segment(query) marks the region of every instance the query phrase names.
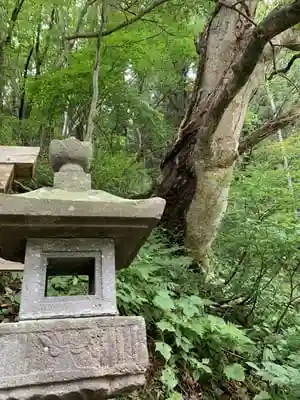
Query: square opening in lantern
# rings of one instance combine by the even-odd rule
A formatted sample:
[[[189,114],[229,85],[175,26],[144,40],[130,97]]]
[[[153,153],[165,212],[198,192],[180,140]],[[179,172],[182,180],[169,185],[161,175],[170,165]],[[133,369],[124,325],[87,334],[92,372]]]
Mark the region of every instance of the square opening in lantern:
[[[47,263],[46,268],[46,272],[45,297],[76,296],[95,295],[95,258],[91,257],[67,257],[69,256],[53,257],[49,256],[46,260]]]

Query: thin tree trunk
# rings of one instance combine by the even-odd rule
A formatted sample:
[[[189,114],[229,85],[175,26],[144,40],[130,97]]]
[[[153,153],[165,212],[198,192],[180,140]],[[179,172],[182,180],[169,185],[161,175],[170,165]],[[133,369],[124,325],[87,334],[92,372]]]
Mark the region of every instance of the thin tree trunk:
[[[290,173],[290,170],[288,162],[288,158],[287,158],[283,140],[282,130],[280,127],[277,131],[278,142],[279,141],[280,142],[282,154],[283,156],[283,163],[287,178],[287,182],[289,190],[293,198],[294,198],[294,192],[292,180]],[[268,84],[266,88],[267,90],[268,100],[269,100],[272,111],[275,116],[277,113],[277,108],[270,88]]]
[[[5,78],[4,74],[5,68],[5,55],[7,47],[10,46],[14,29],[20,13],[25,2],[25,0],[16,0],[10,19],[7,30],[7,33],[2,36],[2,38],[0,34],[0,111],[3,106],[4,96]]]
[[[96,48],[96,53],[94,69],[93,74],[93,93],[91,103],[90,110],[88,118],[87,129],[85,137],[85,141],[93,142],[93,136],[95,124],[94,121],[97,114],[97,106],[99,94],[99,82],[98,84],[99,79],[101,58],[101,53],[102,35],[104,30],[105,20],[105,0],[103,0],[101,9],[100,13],[100,26],[99,35],[97,39]]]
[[[20,104],[19,111],[19,116],[18,114],[19,120],[22,120],[24,117],[26,106],[25,100],[26,88],[26,83],[28,75],[28,71],[30,64],[31,58],[34,50],[34,46],[32,45],[29,50],[26,60],[23,73],[23,80],[21,94]]]

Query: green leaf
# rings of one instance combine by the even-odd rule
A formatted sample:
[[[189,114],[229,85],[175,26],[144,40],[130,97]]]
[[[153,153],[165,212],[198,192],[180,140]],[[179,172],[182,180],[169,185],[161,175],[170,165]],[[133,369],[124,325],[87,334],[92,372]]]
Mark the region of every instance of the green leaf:
[[[191,357],[187,357],[187,361],[193,366],[193,368],[199,371],[203,371],[208,374],[212,374],[212,372],[211,368],[207,365],[209,362],[209,360],[207,359],[203,359],[207,362],[205,363],[201,362],[196,359],[197,358]]]
[[[167,291],[160,291],[155,297],[153,300],[154,305],[164,310],[164,311],[168,311],[174,309],[174,303],[172,299],[169,295]]]
[[[167,367],[162,371],[161,378],[161,382],[170,390],[172,390],[177,386],[178,382],[174,371],[171,367]]]
[[[200,369],[207,373],[208,374],[212,374],[212,370],[208,365],[201,363]]]
[[[167,344],[163,342],[156,342],[156,351],[160,353],[167,362],[170,358],[172,353],[172,348]]]
[[[165,400],[182,400],[182,396],[181,393],[175,392],[174,392]]]
[[[250,362],[246,362],[246,364],[257,371],[260,371],[260,368],[254,363]]]
[[[266,400],[271,399],[271,396],[265,391],[261,391],[259,394],[255,395],[254,399],[252,400]]]
[[[201,337],[203,337],[205,331],[205,327],[204,323],[198,322],[193,322],[190,327],[191,330],[196,333]]]
[[[167,321],[161,320],[163,321],[160,321],[156,324],[157,326],[162,332],[167,331],[171,332],[175,332],[175,329],[173,325]]]
[[[266,347],[265,349],[264,347],[263,354],[263,361],[273,361],[277,358],[274,355],[273,351],[270,348]]]
[[[228,379],[230,379],[242,382],[245,380],[245,376],[244,369],[240,364],[236,363],[229,365],[224,368],[224,372]]]
[[[78,284],[78,277],[76,276],[74,276],[72,284],[75,286]]]
[[[182,309],[184,314],[189,318],[191,318],[200,313],[197,306],[191,302],[190,298],[186,298],[179,301],[178,302],[178,306]]]

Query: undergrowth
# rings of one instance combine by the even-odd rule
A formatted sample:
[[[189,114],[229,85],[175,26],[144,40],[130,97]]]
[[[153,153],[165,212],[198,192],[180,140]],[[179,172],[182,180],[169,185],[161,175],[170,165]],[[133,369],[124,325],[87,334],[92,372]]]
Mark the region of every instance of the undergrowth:
[[[130,399],[150,400],[159,399],[169,400],[226,399],[270,399],[283,400],[300,398],[300,316],[294,313],[288,316],[293,319],[293,323],[275,332],[267,319],[262,323],[255,323],[255,317],[251,326],[243,326],[237,323],[233,304],[230,311],[218,300],[222,284],[220,279],[203,286],[203,281],[198,271],[191,268],[192,260],[184,254],[184,249],[170,243],[163,233],[156,231],[140,251],[134,263],[129,268],[119,271],[117,279],[117,295],[119,311],[123,315],[142,315],[146,320],[150,362],[145,388],[131,395]],[[19,277],[12,278],[5,275],[2,280],[2,317],[6,317],[15,308],[18,301]],[[73,276],[58,280],[54,278],[49,287],[51,295],[81,294],[85,286],[80,277]]]
[[[279,333],[275,333],[265,324],[245,328],[237,324],[233,317],[215,300],[213,294],[208,299],[203,293],[212,293],[216,283],[211,283],[210,291],[203,285],[199,272],[191,270],[192,260],[184,254],[183,249],[169,243],[162,233],[156,232],[142,249],[133,265],[119,273],[117,297],[121,313],[127,315],[142,315],[146,320],[151,361],[148,377],[148,384],[145,389],[132,397],[142,399],[221,399],[225,398],[238,399],[297,399],[300,386],[300,317],[298,324]]]
[[[146,384],[143,389],[131,395],[130,399],[151,400],[212,400],[216,399],[295,400],[300,398],[300,320],[299,237],[298,220],[295,221],[294,203],[288,191],[285,172],[277,167],[278,155],[273,150],[267,154],[265,150],[256,154],[256,163],[248,165],[246,170],[240,168],[236,173],[236,180],[231,190],[230,204],[215,245],[211,261],[216,276],[205,284],[202,275],[184,249],[175,244],[160,231],[154,232],[129,268],[119,271],[117,278],[117,298],[121,315],[142,315],[146,320],[150,361]],[[18,274],[4,273],[0,280],[0,318],[6,322],[14,320],[17,310],[21,280]],[[81,294],[88,286],[82,277],[71,276],[63,278],[54,277],[49,284],[49,295],[60,295]],[[290,170],[291,175],[299,176],[297,168]]]

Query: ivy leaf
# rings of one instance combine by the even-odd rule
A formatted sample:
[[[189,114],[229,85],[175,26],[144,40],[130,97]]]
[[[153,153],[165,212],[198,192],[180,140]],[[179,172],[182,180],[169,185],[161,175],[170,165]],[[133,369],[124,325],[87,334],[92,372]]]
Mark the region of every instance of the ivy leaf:
[[[245,376],[244,369],[240,364],[236,363],[229,365],[224,368],[224,372],[227,378],[241,382],[242,382],[245,380]]]
[[[156,342],[156,351],[160,353],[167,362],[170,358],[172,353],[172,351],[171,347],[167,344],[163,342]]]
[[[157,326],[162,332],[167,331],[171,332],[175,332],[175,329],[173,325],[167,321],[161,320],[163,321],[160,321],[156,324]]]
[[[172,390],[177,386],[178,382],[178,381],[175,374],[173,369],[170,367],[166,367],[162,372],[161,377],[161,381],[164,385],[168,387],[169,390]]]
[[[164,310],[165,311],[169,311],[175,308],[174,303],[172,299],[169,295],[167,291],[161,291],[160,290],[153,300],[154,305]]]

